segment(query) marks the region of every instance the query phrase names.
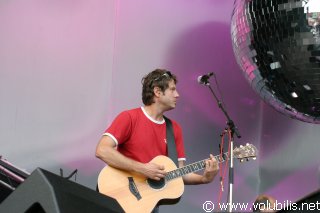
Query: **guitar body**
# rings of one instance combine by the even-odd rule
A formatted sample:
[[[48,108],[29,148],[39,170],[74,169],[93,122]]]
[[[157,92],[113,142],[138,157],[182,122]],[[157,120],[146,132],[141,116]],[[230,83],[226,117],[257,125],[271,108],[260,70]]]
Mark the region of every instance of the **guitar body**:
[[[108,196],[115,198],[126,212],[151,212],[158,203],[165,204],[169,204],[176,203],[178,198],[183,194],[184,188],[182,177],[180,177],[167,181],[163,180],[159,181],[150,180],[140,174],[128,172],[114,168],[110,166],[106,166],[101,171],[98,178],[98,182],[99,192]],[[177,167],[171,159],[165,156],[156,156],[151,162],[161,165],[164,165],[166,171],[171,171],[177,169]]]

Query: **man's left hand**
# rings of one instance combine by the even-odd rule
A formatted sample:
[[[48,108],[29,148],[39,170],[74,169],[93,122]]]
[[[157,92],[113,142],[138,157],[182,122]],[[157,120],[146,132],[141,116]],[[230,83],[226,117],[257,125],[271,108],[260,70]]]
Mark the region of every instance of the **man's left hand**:
[[[212,182],[212,181],[218,172],[219,168],[218,162],[211,153],[210,156],[211,157],[207,160],[206,160],[205,164],[206,164],[202,179],[203,184],[204,183],[208,183]]]

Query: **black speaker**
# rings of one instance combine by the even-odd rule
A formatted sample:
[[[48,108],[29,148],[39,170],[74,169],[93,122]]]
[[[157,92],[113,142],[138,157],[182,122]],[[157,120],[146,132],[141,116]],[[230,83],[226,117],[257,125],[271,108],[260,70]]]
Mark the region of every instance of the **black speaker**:
[[[1,202],[7,198],[14,190],[14,188],[4,182],[0,180],[0,205],[1,203]]]
[[[79,184],[56,175],[41,168],[38,168],[4,200],[0,206],[0,212],[21,213],[21,212],[34,213],[40,213],[44,212],[49,213],[68,213],[72,212],[83,213],[93,212],[97,213],[118,212],[124,212],[124,211],[116,200],[110,197],[108,197],[86,187]]]
[[[277,212],[286,213],[291,213],[316,212],[320,212],[320,189],[316,191],[315,191],[295,202],[283,208],[283,209],[279,211]]]

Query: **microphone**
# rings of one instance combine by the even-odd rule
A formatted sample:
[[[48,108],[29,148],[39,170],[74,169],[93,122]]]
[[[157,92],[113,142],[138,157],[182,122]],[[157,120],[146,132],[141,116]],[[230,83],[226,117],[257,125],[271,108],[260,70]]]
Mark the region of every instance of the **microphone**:
[[[203,84],[207,85],[208,83],[209,78],[213,75],[215,74],[212,72],[209,73],[198,77],[197,80],[199,84]]]

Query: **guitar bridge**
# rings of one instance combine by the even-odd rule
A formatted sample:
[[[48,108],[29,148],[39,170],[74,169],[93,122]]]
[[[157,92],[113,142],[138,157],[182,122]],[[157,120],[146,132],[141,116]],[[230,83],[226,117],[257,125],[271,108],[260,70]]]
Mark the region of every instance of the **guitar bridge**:
[[[129,189],[131,193],[135,196],[137,200],[140,200],[142,198],[135,183],[133,179],[133,177],[128,177],[129,185]]]

